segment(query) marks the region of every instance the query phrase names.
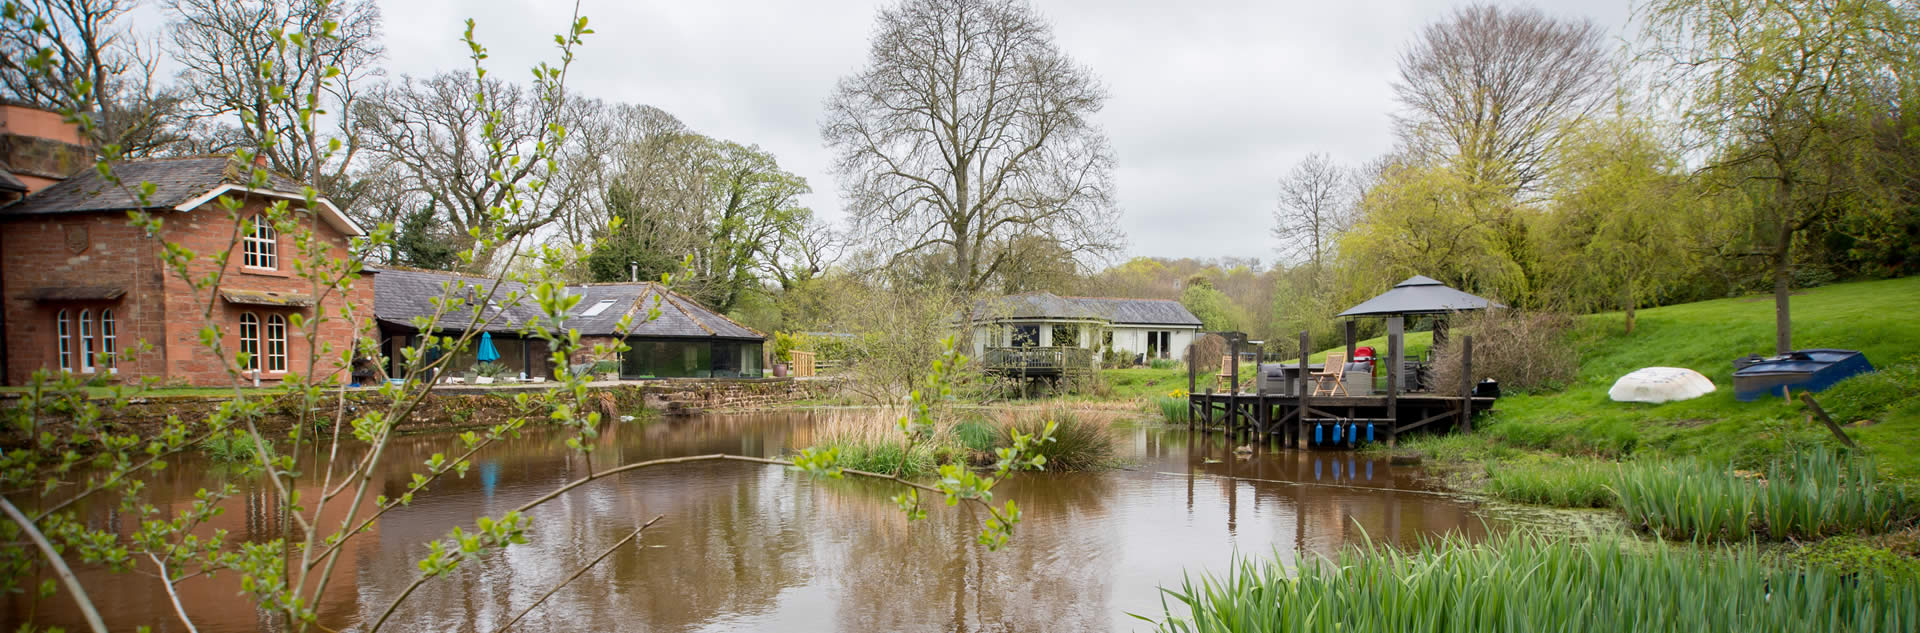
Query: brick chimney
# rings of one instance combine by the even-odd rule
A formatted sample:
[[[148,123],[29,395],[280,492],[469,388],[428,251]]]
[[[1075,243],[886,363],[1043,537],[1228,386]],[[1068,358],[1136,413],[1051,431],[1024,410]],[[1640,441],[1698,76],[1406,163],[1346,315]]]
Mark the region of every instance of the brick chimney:
[[[24,185],[29,194],[67,178],[91,165],[94,154],[86,146],[77,127],[64,121],[63,115],[45,110],[0,101],[0,167]]]

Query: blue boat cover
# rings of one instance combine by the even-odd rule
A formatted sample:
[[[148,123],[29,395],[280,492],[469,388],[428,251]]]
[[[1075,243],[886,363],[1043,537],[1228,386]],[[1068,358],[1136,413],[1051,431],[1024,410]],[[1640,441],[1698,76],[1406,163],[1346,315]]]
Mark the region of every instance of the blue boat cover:
[[[1875,370],[1863,354],[1854,350],[1826,349],[1795,350],[1784,356],[1769,358],[1734,372],[1737,401],[1750,402],[1769,395],[1787,397],[1790,390],[1821,391],[1846,378]]]

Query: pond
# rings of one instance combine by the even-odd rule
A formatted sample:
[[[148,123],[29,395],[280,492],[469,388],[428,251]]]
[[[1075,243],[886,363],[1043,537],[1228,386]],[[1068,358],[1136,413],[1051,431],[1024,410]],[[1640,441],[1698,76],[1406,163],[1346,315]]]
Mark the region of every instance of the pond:
[[[558,593],[517,626],[525,631],[1112,631],[1150,628],[1126,614],[1160,615],[1160,586],[1177,586],[1186,570],[1221,569],[1238,553],[1330,552],[1367,537],[1404,544],[1450,532],[1478,540],[1507,522],[1469,498],[1434,491],[1415,469],[1343,452],[1266,451],[1242,460],[1222,438],[1191,435],[1183,429],[1120,427],[1112,431],[1127,468],[1099,472],[1024,474],[997,490],[998,499],[1015,499],[1026,513],[1010,547],[994,553],[972,542],[979,523],[971,510],[930,502],[926,520],[909,524],[889,498],[899,489],[872,482],[815,480],[780,468],[741,463],[708,463],[646,469],[584,486],[534,511],[531,542],[423,586],[395,615],[388,631],[491,631],[648,518],[663,517],[633,546],[621,549]],[[484,453],[464,479],[444,481],[355,541],[333,574],[320,622],[344,630],[378,615],[414,578],[426,543],[483,515],[496,516],[583,474],[585,464],[565,448],[563,433],[537,429]],[[595,462],[603,464],[712,453],[776,457],[808,444],[825,418],[850,413],[785,412],[714,414],[619,426],[603,438]],[[277,511],[262,482],[233,475],[196,454],[179,459],[149,486],[153,501],[169,514],[189,506],[195,489],[237,479],[244,492],[215,524],[239,538],[266,540],[276,534]],[[148,576],[87,570],[83,577],[115,631],[151,624],[156,631],[183,631],[160,584]],[[180,589],[202,632],[254,631],[270,627],[237,594],[235,574],[182,582]],[[391,495],[403,490],[409,469],[455,441],[448,435],[402,437],[392,446],[376,487]],[[102,504],[89,515],[96,525],[131,523]],[[23,616],[25,601],[8,597],[5,620]],[[66,610],[63,596],[42,606]]]

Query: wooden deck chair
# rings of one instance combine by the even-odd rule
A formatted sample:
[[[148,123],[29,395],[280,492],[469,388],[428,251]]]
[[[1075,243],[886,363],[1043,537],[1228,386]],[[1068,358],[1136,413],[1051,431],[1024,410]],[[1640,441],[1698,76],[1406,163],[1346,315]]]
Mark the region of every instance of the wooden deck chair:
[[[1346,357],[1344,352],[1329,352],[1325,358],[1323,369],[1312,374],[1315,383],[1312,395],[1316,396],[1327,395],[1348,395],[1344,386],[1343,377]]]

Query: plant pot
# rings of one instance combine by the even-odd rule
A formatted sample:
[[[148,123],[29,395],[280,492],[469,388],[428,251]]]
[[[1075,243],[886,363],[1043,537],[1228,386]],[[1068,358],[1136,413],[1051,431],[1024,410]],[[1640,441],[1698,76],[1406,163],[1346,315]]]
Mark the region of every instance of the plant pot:
[[[474,384],[493,384],[495,380],[493,377],[483,376],[479,376],[474,379]]]
[[[788,376],[788,365],[785,363],[778,363],[773,366],[773,377],[780,378]]]

